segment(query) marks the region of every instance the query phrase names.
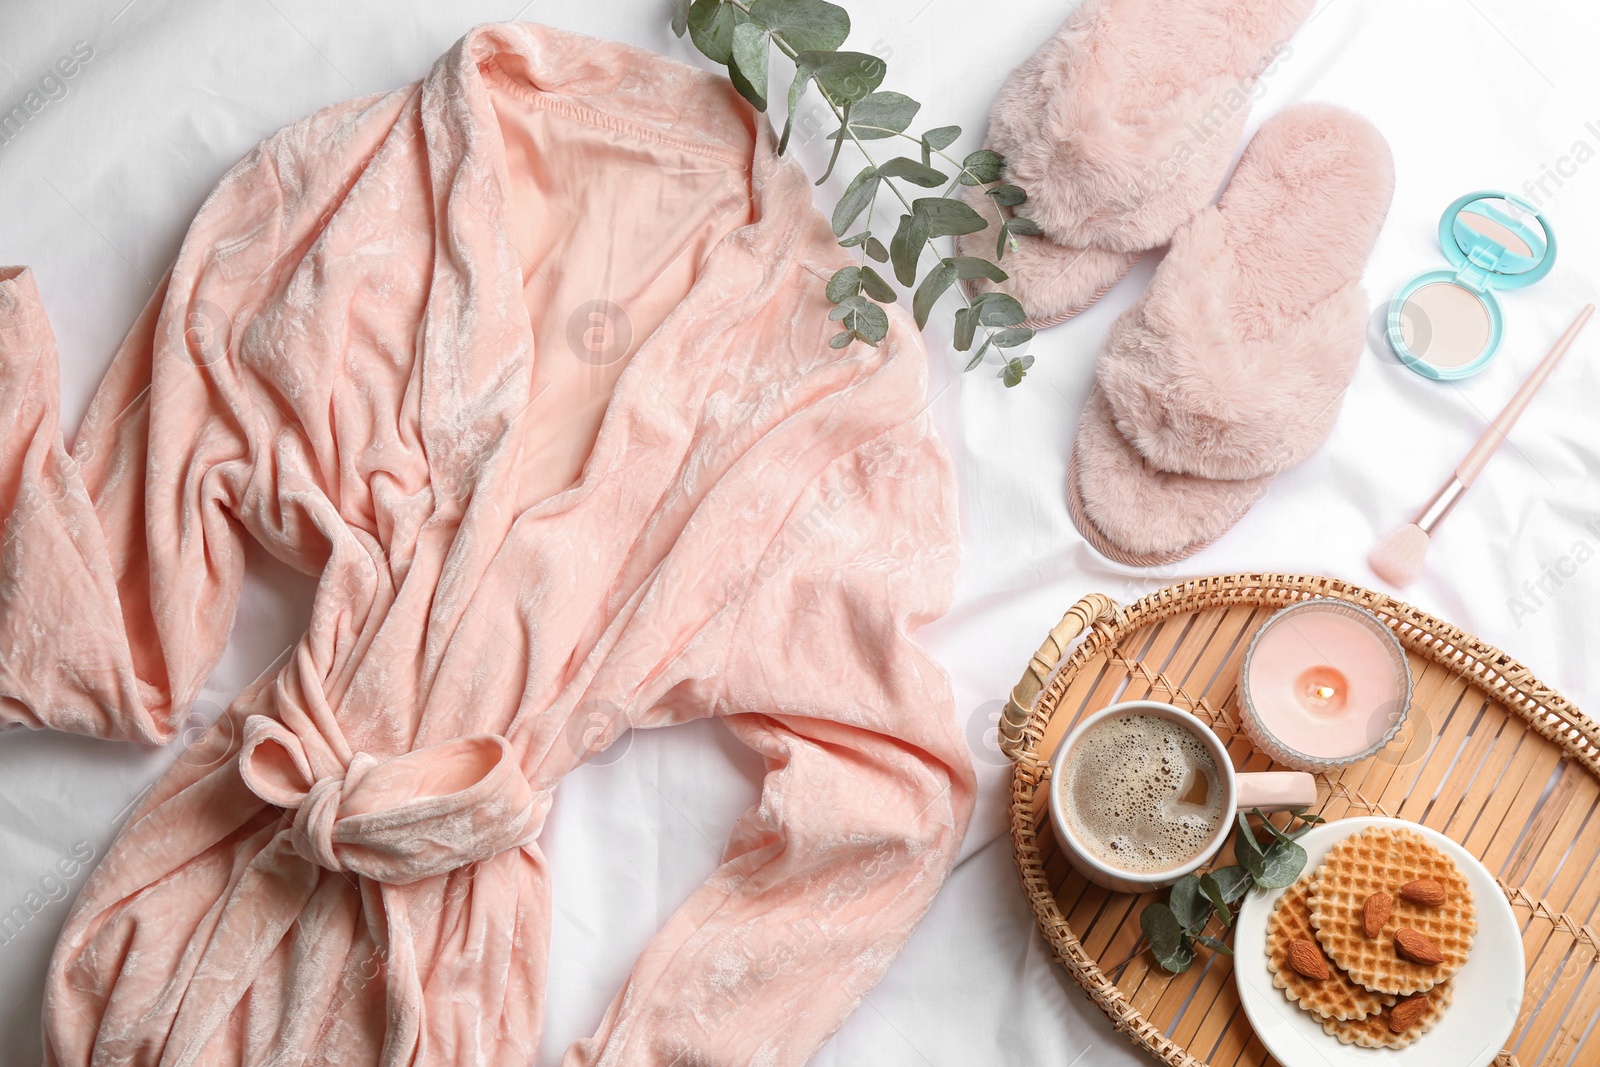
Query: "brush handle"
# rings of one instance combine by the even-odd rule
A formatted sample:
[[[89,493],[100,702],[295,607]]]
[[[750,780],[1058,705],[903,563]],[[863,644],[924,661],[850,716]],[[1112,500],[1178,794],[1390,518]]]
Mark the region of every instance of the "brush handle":
[[[1456,478],[1464,487],[1472,484],[1489,459],[1503,442],[1513,426],[1535,394],[1544,383],[1566,352],[1595,309],[1594,304],[1587,304],[1513,396],[1456,469]]]

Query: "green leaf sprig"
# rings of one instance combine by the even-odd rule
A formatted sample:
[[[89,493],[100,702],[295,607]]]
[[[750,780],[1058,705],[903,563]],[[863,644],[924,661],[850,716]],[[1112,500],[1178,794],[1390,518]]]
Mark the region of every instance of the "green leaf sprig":
[[[1141,912],[1140,927],[1160,967],[1174,974],[1185,972],[1195,959],[1197,944],[1229,956],[1233,951],[1225,940],[1233,925],[1236,904],[1253,888],[1276,890],[1293,884],[1306,867],[1307,853],[1295,840],[1323,818],[1299,809],[1292,810],[1288,829],[1279,829],[1258,808],[1251,811],[1272,835],[1268,846],[1262,847],[1244,812],[1239,813],[1234,848],[1237,864],[1186,876],[1171,887],[1167,904],[1151,903]],[[1208,933],[1214,918],[1216,933]]]
[[[732,84],[757,110],[767,110],[771,47],[775,47],[795,64],[778,152],[788,149],[799,102],[812,84],[840,124],[828,137],[834,144],[819,186],[834,172],[844,143],[850,141],[868,164],[848,184],[832,215],[833,230],[843,248],[861,248],[861,263],[838,270],[826,286],[831,318],[842,326],[829,344],[838,350],[859,339],[875,346],[888,335],[887,306],[900,294],[868,261],[890,265],[894,280],[912,292],[912,311],[919,330],[925,327],[939,298],[954,285],[964,304],[955,314],[954,341],[958,352],[973,352],[964,369],[974,370],[992,350],[1003,358],[998,376],[1011,388],[1025,377],[1035,358],[1013,352],[1034,337],[1021,303],[1007,294],[991,290],[971,298],[958,280],[1004,281],[1008,274],[994,263],[977,257],[942,254],[936,241],[983,230],[989,223],[956,193],[958,186],[982,187],[1000,225],[995,260],[1015,248],[1015,235],[1038,235],[1037,224],[1022,215],[1006,219],[1004,210],[1026,203],[1025,190],[1004,181],[1005,159],[983,148],[957,160],[944,152],[962,133],[959,126],[941,126],[916,134],[908,132],[921,104],[902,93],[879,90],[887,65],[878,56],[840,49],[851,31],[848,12],[827,0],[695,0],[675,8],[672,28],[713,61],[726,67]],[[887,245],[872,228],[879,192],[891,191],[904,209]],[[865,143],[894,137],[916,144],[918,153],[878,161]],[[906,187],[940,191],[935,195],[907,195]],[[923,271],[924,256],[931,251],[933,262]]]

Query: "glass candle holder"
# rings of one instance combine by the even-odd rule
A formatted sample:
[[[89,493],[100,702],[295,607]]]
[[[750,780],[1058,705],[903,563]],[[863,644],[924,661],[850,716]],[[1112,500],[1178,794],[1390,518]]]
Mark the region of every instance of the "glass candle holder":
[[[1255,633],[1246,652],[1240,678],[1242,725],[1255,744],[1279,764],[1308,772],[1331,771],[1368,759],[1393,741],[1407,719],[1413,682],[1406,654],[1395,634],[1372,612],[1339,599],[1317,598],[1299,602],[1274,614]]]

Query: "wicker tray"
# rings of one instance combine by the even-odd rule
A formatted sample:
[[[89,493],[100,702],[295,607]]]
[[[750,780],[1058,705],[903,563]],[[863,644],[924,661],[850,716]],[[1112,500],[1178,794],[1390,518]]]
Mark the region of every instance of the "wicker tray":
[[[1255,1036],[1240,1006],[1228,957],[1204,951],[1185,975],[1169,976],[1140,947],[1139,912],[1160,894],[1136,896],[1099,890],[1071,869],[1054,842],[1047,804],[1050,755],[1078,718],[1114,702],[1149,697],[1186,707],[1214,725],[1241,770],[1265,770],[1271,765],[1237,726],[1237,680],[1248,638],[1270,613],[1311,596],[1334,597],[1366,607],[1391,627],[1409,653],[1415,684],[1411,714],[1400,736],[1376,758],[1320,779],[1325,818],[1376,813],[1421,822],[1465,845],[1499,880],[1522,926],[1527,967],[1522,1013],[1500,1064],[1600,1065],[1600,943],[1591,927],[1600,893],[1600,728],[1508,656],[1449,625],[1385,595],[1330,578],[1253,574],[1210,578],[1167,587],[1124,609],[1098,593],[1075,604],[1034,656],[1001,719],[1001,746],[1015,762],[1011,811],[1015,858],[1040,931],[1074,979],[1132,1041],[1175,1067],[1276,1064]]]

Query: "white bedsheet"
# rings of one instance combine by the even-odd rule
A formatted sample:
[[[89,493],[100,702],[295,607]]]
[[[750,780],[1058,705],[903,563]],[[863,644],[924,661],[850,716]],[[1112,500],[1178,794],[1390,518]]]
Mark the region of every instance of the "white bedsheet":
[[[1442,263],[1434,234],[1439,211],[1460,192],[1495,187],[1529,195],[1548,211],[1561,240],[1560,265],[1541,285],[1503,297],[1508,331],[1500,359],[1465,385],[1439,385],[1412,374],[1381,349],[1366,353],[1332,439],[1215,546],[1177,567],[1139,573],[1101,560],[1073,530],[1061,495],[1065,459],[1106,327],[1151,274],[1149,259],[1091,311],[1035,341],[1036,367],[1021,388],[1004,391],[989,370],[963,376],[943,325],[930,332],[937,419],[960,468],[965,555],[955,609],[922,635],[949,670],[980,773],[982,799],[958,869],[890,973],[817,1058],[817,1064],[1143,1063],[1051,961],[1016,882],[1005,825],[1007,766],[992,745],[992,715],[1040,638],[1078,596],[1098,590],[1125,602],[1180,578],[1244,570],[1319,572],[1380,585],[1363,562],[1371,542],[1422,504],[1575,311],[1596,296],[1600,244],[1600,80],[1594,57],[1600,14],[1577,0],[1326,0],[1268,79],[1249,126],[1292,100],[1326,98],[1366,113],[1391,140],[1398,168],[1397,197],[1366,277],[1374,310],[1409,276]],[[411,81],[472,24],[520,17],[612,37],[693,61],[692,49],[668,32],[669,0],[590,3],[387,0],[381,2],[100,0],[61,6],[5,0],[0,3],[0,111],[39,89],[48,102],[0,150],[0,262],[33,265],[62,348],[63,424],[75,427],[116,346],[174,254],[199,203],[227,167],[272,130],[324,104]],[[536,1062],[554,1064],[567,1043],[592,1031],[642,944],[715,865],[727,830],[759,790],[760,765],[716,725],[703,724],[628,739],[564,783],[546,833],[557,906],[545,1041]],[[1515,655],[1591,712],[1600,707],[1600,681],[1592,665],[1600,615],[1600,329],[1595,325],[1434,543],[1428,574],[1408,598]],[[39,1062],[38,1018],[47,959],[72,897],[131,806],[175,755],[69,736],[12,732],[0,740],[0,913],[23,904],[28,920],[0,936],[0,1066]],[[853,0],[854,46],[889,58],[887,85],[923,100],[925,125],[963,124],[959,150],[977,147],[993,89],[1066,15],[1071,3]],[[192,723],[195,732],[301,633],[311,586],[259,554],[228,653]],[[827,146],[817,125],[797,149],[817,169]],[[46,81],[62,57],[77,59],[71,79]],[[829,208],[840,190],[837,178],[817,196]],[[67,879],[57,864],[85,860]]]

